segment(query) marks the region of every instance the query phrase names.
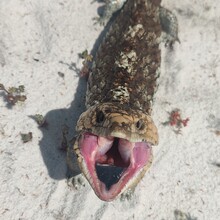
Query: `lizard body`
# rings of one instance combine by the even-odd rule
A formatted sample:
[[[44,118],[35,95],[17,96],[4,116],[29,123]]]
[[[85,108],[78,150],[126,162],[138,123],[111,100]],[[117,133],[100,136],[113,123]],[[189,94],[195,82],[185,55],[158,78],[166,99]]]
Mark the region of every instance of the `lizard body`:
[[[166,17],[168,22],[174,18],[171,14],[160,6],[160,0],[128,0],[124,4],[120,12],[113,22],[109,30],[100,46],[94,59],[91,71],[89,75],[86,98],[86,105],[87,109],[80,117],[77,123],[77,130],[79,134],[74,145],[74,149],[78,159],[79,166],[95,192],[100,199],[107,201],[112,200],[127,189],[134,188],[144,175],[152,163],[152,146],[158,144],[158,134],[157,129],[151,117],[152,103],[155,92],[157,88],[157,79],[160,75],[161,53],[160,47],[161,37],[161,32],[165,29],[172,29],[172,33],[169,33],[169,43],[178,40],[177,33],[177,22],[174,25],[166,23],[161,27],[161,18]]]

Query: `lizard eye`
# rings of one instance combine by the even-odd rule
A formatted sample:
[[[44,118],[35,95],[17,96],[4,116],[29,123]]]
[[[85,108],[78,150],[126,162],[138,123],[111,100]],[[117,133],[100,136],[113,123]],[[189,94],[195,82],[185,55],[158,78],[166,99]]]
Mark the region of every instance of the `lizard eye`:
[[[103,122],[105,118],[105,116],[103,112],[101,111],[99,111],[96,116],[96,122],[99,123]]]
[[[142,120],[138,120],[136,123],[136,128],[140,130],[143,130],[145,127],[144,122]]]

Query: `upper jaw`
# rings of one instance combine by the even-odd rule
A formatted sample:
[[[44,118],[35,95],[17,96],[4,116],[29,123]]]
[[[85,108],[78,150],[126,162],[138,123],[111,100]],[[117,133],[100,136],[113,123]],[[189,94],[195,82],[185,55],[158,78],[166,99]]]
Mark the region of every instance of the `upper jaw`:
[[[131,142],[123,138],[119,138],[111,136],[105,137],[98,136],[87,132],[81,134],[78,140],[75,144],[75,150],[77,154],[80,161],[79,165],[92,187],[95,192],[100,199],[106,201],[111,201],[126,189],[132,186],[133,187],[137,184],[150,165],[152,161],[152,149],[150,144],[146,142]],[[121,173],[118,174],[119,176],[117,180],[112,184],[104,183],[103,179],[100,181],[100,172],[97,168],[97,165],[106,170],[105,166],[109,168],[114,168],[121,167],[122,169]],[[107,171],[109,175],[115,175],[112,171]]]
[[[158,145],[158,135],[157,128],[154,123],[152,117],[148,114],[140,110],[130,108],[126,108],[119,103],[99,103],[89,108],[83,113],[81,115],[77,123],[76,130],[81,133],[87,131],[97,135],[106,137],[111,136],[126,139],[132,142],[145,141],[154,145]]]

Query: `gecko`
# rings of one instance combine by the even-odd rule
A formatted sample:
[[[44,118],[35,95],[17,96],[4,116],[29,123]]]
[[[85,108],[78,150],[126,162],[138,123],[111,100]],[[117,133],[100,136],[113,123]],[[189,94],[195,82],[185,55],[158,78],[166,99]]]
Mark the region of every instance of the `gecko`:
[[[88,181],[95,193],[101,200],[108,201],[112,201],[123,193],[133,191],[151,165],[153,160],[152,147],[158,144],[159,138],[157,128],[151,116],[154,96],[158,86],[157,80],[160,76],[161,56],[161,52],[160,43],[165,40],[165,44],[171,47],[175,41],[179,41],[178,36],[178,25],[176,17],[168,10],[162,7],[160,0],[108,0],[108,4],[106,8],[106,17],[110,18],[112,13],[117,11],[117,14],[112,22],[108,31],[98,49],[92,64],[88,79],[86,97],[86,111],[82,113],[78,120],[76,128],[78,135],[73,146],[81,171]]]

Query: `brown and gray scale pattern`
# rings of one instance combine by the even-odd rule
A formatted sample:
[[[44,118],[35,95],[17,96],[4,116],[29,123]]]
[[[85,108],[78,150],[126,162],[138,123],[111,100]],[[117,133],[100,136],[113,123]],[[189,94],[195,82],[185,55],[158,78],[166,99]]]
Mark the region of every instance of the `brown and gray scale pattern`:
[[[170,12],[160,6],[160,0],[127,0],[116,18],[113,22],[105,38],[99,48],[96,55],[88,81],[88,85],[86,97],[86,104],[87,110],[83,112],[78,121],[76,128],[79,134],[74,145],[74,150],[78,159],[80,168],[96,193],[102,199],[108,201],[112,200],[119,194],[128,189],[134,188],[143,176],[152,163],[153,156],[152,151],[152,146],[158,144],[158,134],[157,129],[151,117],[151,112],[153,97],[157,88],[157,79],[160,75],[161,53],[160,46],[162,30],[168,34],[168,42],[172,47],[172,43],[178,40],[177,32],[178,28],[175,16]],[[135,167],[140,165],[140,170],[134,172],[129,168],[124,171],[117,183],[108,190],[104,187],[102,181],[99,180],[95,166],[97,163],[96,158],[100,158],[100,150],[104,152],[101,157],[108,158],[107,152],[104,151],[106,146],[123,151],[115,157],[111,155],[112,159],[117,161],[117,156],[126,156],[125,150],[130,152],[130,165]],[[146,154],[145,161],[141,161],[142,156],[134,157],[134,152],[138,151],[141,155],[142,149]],[[131,177],[123,183],[126,176]],[[107,166],[111,165],[104,159]],[[111,145],[107,145],[111,139]],[[140,146],[134,150],[135,146]]]
[[[161,33],[161,25],[160,25],[158,1],[134,0],[129,0],[122,9],[106,36],[97,53],[93,64],[92,71],[89,78],[86,103],[87,108],[98,103],[105,103],[109,102],[117,104],[115,105],[121,104],[128,109],[137,109],[149,114],[151,113],[151,106],[154,94],[157,87],[156,80],[159,76],[160,71],[161,55],[159,46]]]

